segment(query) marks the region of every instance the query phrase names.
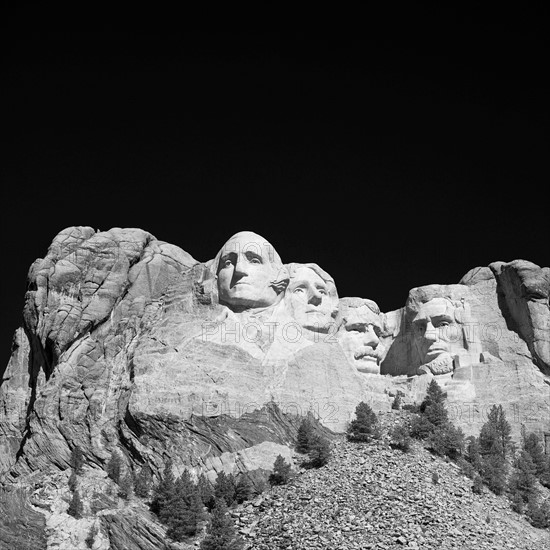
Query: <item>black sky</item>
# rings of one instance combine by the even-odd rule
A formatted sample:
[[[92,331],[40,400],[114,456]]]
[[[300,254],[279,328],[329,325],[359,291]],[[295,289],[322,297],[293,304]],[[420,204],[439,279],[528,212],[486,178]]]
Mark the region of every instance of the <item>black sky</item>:
[[[284,261],[315,261],[335,278],[340,296],[362,296],[376,300],[384,312],[402,306],[411,287],[434,283],[456,283],[471,267],[520,258],[550,266],[546,191],[549,185],[548,47],[545,24],[536,14],[504,24],[446,19],[436,26],[411,25],[406,32],[388,25],[364,36],[237,33],[14,33],[4,54],[4,127],[8,144],[2,166],[3,195],[2,350],[7,359],[12,332],[20,321],[27,270],[35,258],[44,256],[53,237],[65,227],[85,224],[104,231],[112,227],[138,227],[179,246],[203,262],[213,257],[227,238],[239,230],[250,229],[270,240]]]

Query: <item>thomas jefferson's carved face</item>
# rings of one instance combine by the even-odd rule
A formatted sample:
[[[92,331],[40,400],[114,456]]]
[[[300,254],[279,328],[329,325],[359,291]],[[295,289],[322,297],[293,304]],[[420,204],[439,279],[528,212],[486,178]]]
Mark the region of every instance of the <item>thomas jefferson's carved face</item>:
[[[296,269],[291,278],[285,296],[285,301],[291,314],[301,326],[317,332],[326,332],[330,328],[335,312],[335,300],[331,294],[332,283],[326,281],[311,268],[304,266]]]
[[[278,297],[278,293],[271,283],[277,279],[282,264],[271,244],[261,237],[251,232],[242,232],[233,236],[224,246],[221,251],[218,266],[218,290],[220,302],[228,305],[231,309],[238,310],[253,308],[267,307],[275,303]]]
[[[379,336],[382,330],[382,322],[379,314],[374,313],[368,306],[364,305],[363,306],[351,309],[346,313],[344,327],[345,330],[340,334],[340,343],[348,359],[360,372],[376,374],[380,374],[380,369],[379,365],[383,350],[380,344]]]
[[[455,320],[455,308],[449,301],[443,298],[435,298],[421,305],[412,323],[413,331],[414,345],[420,364],[427,364],[446,355],[451,359],[461,351],[465,349],[462,328]]]

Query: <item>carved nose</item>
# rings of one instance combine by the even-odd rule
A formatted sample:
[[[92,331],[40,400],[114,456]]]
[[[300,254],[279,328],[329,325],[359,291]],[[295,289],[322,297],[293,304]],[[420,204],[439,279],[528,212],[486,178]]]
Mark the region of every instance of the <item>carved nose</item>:
[[[310,294],[310,296],[308,302],[313,305],[317,306],[321,304],[322,300],[322,295],[315,289],[311,289]]]
[[[368,326],[366,333],[365,331],[364,343],[365,345],[370,347],[374,349],[376,349],[379,343],[379,339],[374,330],[372,326]]]
[[[438,338],[437,330],[436,329],[431,322],[428,322],[426,328],[424,335],[424,339],[435,342]]]
[[[235,266],[234,272],[234,276],[241,277],[249,274],[248,273],[246,266],[246,262],[245,261],[237,260]]]

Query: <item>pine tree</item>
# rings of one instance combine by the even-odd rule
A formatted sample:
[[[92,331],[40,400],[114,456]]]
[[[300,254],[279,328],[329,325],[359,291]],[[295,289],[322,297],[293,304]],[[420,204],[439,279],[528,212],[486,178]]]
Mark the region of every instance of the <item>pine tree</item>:
[[[122,470],[122,460],[120,454],[115,450],[112,454],[110,459],[107,465],[107,473],[110,478],[117,483],[120,481],[121,474]]]
[[[149,495],[152,483],[152,474],[151,470],[148,465],[144,465],[141,469],[139,473],[136,477],[134,487],[134,491],[137,496],[143,498],[147,498]]]
[[[522,429],[522,447],[530,456],[535,466],[536,471],[536,475],[540,477],[547,469],[547,462],[543,447],[537,434],[533,433],[526,434],[524,427]]]
[[[200,550],[241,550],[243,547],[243,541],[236,533],[231,519],[228,513],[227,507],[224,499],[220,498],[216,498],[210,522],[207,529],[207,534],[200,546]]]
[[[175,482],[172,470],[172,462],[170,459],[165,466],[163,478],[159,484],[155,487],[151,504],[151,510],[159,516],[167,501],[173,497],[175,490]]]
[[[298,429],[297,435],[297,439],[296,452],[303,454],[308,454],[310,447],[310,441],[314,435],[314,428],[312,423],[306,416],[302,421]]]
[[[80,475],[82,472],[84,461],[84,456],[82,451],[80,447],[75,446],[71,453],[70,463],[71,467],[76,474],[76,475]]]
[[[401,451],[405,452],[409,451],[412,443],[412,440],[407,427],[402,421],[391,429],[390,434],[391,441],[390,445],[394,448],[400,449]]]
[[[491,491],[498,495],[502,494],[506,488],[507,468],[506,459],[501,455],[497,453],[483,457],[482,464],[481,478]]]
[[[81,500],[79,492],[75,491],[72,496],[67,513],[72,516],[78,519],[82,518],[83,510],[83,504]]]
[[[223,471],[218,474],[214,487],[214,495],[218,498],[223,498],[225,501],[227,506],[229,507],[235,502],[236,498],[236,482],[234,476],[231,474],[225,474]]]
[[[456,427],[449,423],[447,423],[442,426],[436,428],[429,438],[429,447],[437,454],[441,456],[448,456],[452,459],[456,459],[461,456],[464,448],[464,434],[461,429]]]
[[[542,501],[539,495],[532,493],[529,497],[526,514],[531,524],[538,528],[546,528],[550,527],[550,504],[548,499]]]
[[[493,405],[488,415],[487,421],[482,427],[480,432],[479,441],[480,451],[483,456],[498,454],[505,458],[509,452],[511,445],[511,427],[506,418],[502,405]]]
[[[235,494],[236,502],[239,504],[251,499],[254,493],[254,488],[252,483],[247,475],[242,474],[237,481]]]
[[[197,489],[203,505],[207,507],[210,512],[214,505],[214,490],[212,485],[205,475],[201,473],[198,478],[197,485]]]
[[[347,430],[347,437],[349,441],[366,442],[380,438],[381,434],[377,416],[368,404],[360,401],[355,410],[356,419],[352,420]]]
[[[283,455],[278,455],[275,460],[272,474],[270,474],[269,479],[269,483],[272,485],[280,485],[285,484],[289,481],[291,473],[291,465],[286,462],[282,456]]]
[[[427,389],[427,393],[425,397],[420,406],[420,412],[424,413],[426,408],[433,405],[438,404],[443,404],[445,399],[444,393],[439,385],[434,378],[430,383]]]
[[[530,455],[527,451],[524,450],[519,453],[514,462],[514,472],[513,472],[509,482],[509,489],[512,495],[517,494],[521,496],[524,502],[527,502],[531,493],[535,492],[536,488],[536,467]]]
[[[202,502],[196,486],[192,481],[188,471],[186,469],[183,474],[176,480],[172,497],[166,502],[159,516],[162,522],[168,526],[167,535],[174,540],[181,541],[188,537],[195,535],[197,531],[198,524],[202,517]]]

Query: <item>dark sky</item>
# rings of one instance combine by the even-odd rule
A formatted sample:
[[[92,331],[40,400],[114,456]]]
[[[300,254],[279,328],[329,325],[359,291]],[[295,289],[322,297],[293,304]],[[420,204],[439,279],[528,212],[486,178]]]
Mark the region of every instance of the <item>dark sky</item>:
[[[523,20],[504,24],[447,19],[434,26],[411,24],[406,32],[391,25],[365,28],[365,36],[233,33],[81,34],[14,32],[3,55],[3,119],[8,144],[2,164],[3,197],[2,352],[7,360],[12,333],[20,321],[27,270],[35,258],[44,256],[53,237],[66,226],[87,225],[104,230],[114,227],[138,227],[179,246],[203,262],[213,257],[226,239],[239,230],[253,230],[271,241],[284,261],[316,262],[335,278],[340,296],[361,296],[376,300],[384,312],[402,306],[411,287],[434,283],[456,283],[471,267],[520,258],[550,266],[546,191],[549,187],[548,32],[535,12]]]

